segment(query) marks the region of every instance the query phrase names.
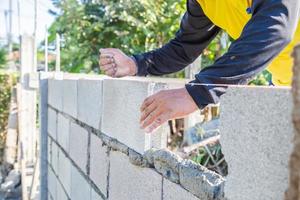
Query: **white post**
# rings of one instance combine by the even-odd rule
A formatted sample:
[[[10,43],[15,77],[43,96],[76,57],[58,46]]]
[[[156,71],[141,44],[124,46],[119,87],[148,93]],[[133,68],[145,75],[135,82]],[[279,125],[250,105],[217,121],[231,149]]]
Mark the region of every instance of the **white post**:
[[[55,70],[56,72],[60,72],[61,71],[60,66],[60,36],[57,32],[56,37],[56,65]]]
[[[28,200],[28,185],[30,185],[30,179],[28,175],[32,169],[34,165],[35,161],[37,136],[36,117],[37,95],[35,90],[29,87],[30,75],[31,74],[37,71],[34,63],[35,39],[31,36],[23,35],[21,38],[21,74],[20,81],[21,87],[19,91],[20,100],[18,100],[19,116],[19,131],[21,143],[21,150],[23,153],[21,160],[22,174],[22,182],[23,196],[23,200]]]
[[[48,72],[49,71],[48,66],[48,30],[46,25],[45,32],[45,60],[44,58],[45,62],[45,72]]]
[[[185,78],[190,79],[194,79],[196,74],[200,72],[201,68],[201,54],[192,64],[185,69]],[[196,111],[185,118],[184,123],[184,128],[186,132],[189,128],[190,128],[194,126],[197,122],[200,122],[200,111]]]

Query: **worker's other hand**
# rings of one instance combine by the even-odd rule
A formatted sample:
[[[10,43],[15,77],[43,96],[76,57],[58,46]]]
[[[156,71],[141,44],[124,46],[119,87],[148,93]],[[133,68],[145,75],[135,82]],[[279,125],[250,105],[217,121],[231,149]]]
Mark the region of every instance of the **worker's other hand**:
[[[199,109],[185,88],[180,88],[182,89],[177,89],[161,91],[145,99],[141,107],[141,118],[140,120],[141,128],[145,129],[147,133],[151,133],[153,131],[161,125],[171,119],[183,117]]]
[[[135,61],[131,58],[122,52],[121,50],[112,48],[109,48],[105,49],[100,49],[99,64],[101,70],[107,75],[113,77],[117,77],[132,76],[136,75],[137,71],[137,67]]]

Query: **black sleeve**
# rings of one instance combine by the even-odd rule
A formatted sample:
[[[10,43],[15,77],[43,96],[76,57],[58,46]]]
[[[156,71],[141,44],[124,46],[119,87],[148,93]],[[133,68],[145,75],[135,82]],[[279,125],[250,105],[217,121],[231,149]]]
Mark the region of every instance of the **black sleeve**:
[[[299,17],[299,0],[254,0],[252,8],[253,12],[252,17],[245,27],[239,39],[233,42],[227,53],[216,61],[212,66],[206,68],[196,75],[196,79],[189,84],[186,85],[187,90],[199,107],[202,108],[211,103],[217,103],[221,95],[225,93],[227,87],[215,86],[211,86],[211,84],[223,84],[230,85],[245,84],[264,69],[289,43],[293,37]],[[199,85],[198,84],[207,84],[208,86]]]
[[[187,11],[183,17],[181,22],[180,29],[176,34],[176,37],[167,44],[160,48],[156,50],[138,55],[134,55],[138,67],[138,71],[137,75],[144,76],[148,74],[155,75],[160,75],[167,74],[179,71],[184,68],[190,64],[198,57],[211,41],[218,33],[220,29],[213,24],[204,14],[200,6],[196,0],[187,0]]]

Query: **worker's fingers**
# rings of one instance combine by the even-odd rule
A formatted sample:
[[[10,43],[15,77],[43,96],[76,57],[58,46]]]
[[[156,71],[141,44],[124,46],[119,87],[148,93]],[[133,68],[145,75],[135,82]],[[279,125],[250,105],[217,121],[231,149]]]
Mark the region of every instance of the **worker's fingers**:
[[[153,102],[154,103],[150,104],[147,108],[145,108],[141,114],[140,123],[142,123],[149,115],[150,114],[159,106],[157,104]]]
[[[105,72],[108,70],[113,69],[111,68],[115,68],[118,66],[114,63],[110,63],[112,64],[100,65],[100,69]]]
[[[105,73],[107,76],[115,77],[115,75],[117,71],[117,69],[116,68],[112,68],[110,70],[109,68],[106,72],[105,70]]]
[[[144,130],[148,133],[152,133],[154,131],[164,123],[168,121],[170,117],[169,114],[170,113],[162,112],[161,113],[158,117],[157,115],[157,118]]]
[[[100,58],[99,63],[100,67],[101,66],[113,63],[115,62],[113,58],[109,58],[105,57],[106,58]]]
[[[155,110],[150,113],[149,114],[146,118],[146,119],[142,121],[141,128],[145,129],[147,127],[157,120],[161,113],[162,113],[161,110],[162,109],[156,108]]]
[[[112,48],[103,48],[105,49],[101,49],[99,50],[100,54],[113,54],[113,56],[116,52],[117,54],[118,49]]]
[[[140,111],[143,112],[144,112],[145,109],[153,103],[155,99],[153,95],[145,99],[141,107],[140,106]]]

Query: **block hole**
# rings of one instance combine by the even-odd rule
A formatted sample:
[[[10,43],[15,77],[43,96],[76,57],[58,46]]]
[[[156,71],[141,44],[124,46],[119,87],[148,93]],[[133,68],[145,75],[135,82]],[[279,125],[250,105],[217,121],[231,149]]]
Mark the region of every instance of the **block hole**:
[[[213,105],[209,106],[202,111],[194,114],[188,119],[177,119],[169,121],[170,131],[168,137],[168,149],[185,159],[189,159],[225,177],[228,173],[228,166],[222,151],[221,145],[219,141],[220,137],[219,123],[220,117],[220,105]],[[192,122],[188,122],[188,120],[196,122],[190,127],[186,127]]]

